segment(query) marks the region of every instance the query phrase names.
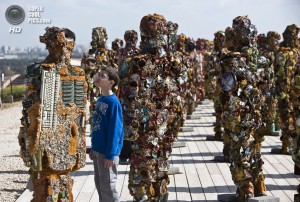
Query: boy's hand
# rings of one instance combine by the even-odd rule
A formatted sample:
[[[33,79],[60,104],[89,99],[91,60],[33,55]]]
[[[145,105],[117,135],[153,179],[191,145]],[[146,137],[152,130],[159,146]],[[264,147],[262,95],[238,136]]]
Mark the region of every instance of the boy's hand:
[[[104,166],[105,168],[109,168],[113,166],[114,162],[115,161],[111,160],[105,159],[104,162]]]
[[[90,150],[89,157],[92,161],[93,159],[93,152],[94,151]]]

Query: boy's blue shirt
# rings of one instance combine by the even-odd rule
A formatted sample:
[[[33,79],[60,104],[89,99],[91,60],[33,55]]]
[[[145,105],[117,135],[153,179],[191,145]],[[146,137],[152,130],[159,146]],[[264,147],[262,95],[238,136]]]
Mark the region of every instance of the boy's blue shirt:
[[[107,96],[101,96],[97,101],[93,117],[92,140],[92,150],[100,153],[104,155],[106,159],[113,160],[115,156],[119,156],[123,145],[123,138],[124,134],[123,129],[123,123],[122,108],[120,103],[118,99],[115,94]]]

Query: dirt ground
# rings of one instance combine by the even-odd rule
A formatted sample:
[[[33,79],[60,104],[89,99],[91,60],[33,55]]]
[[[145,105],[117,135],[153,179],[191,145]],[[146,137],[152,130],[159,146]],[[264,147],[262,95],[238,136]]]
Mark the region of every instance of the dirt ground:
[[[17,102],[10,104],[4,103],[2,108],[0,108],[0,202],[12,202],[16,200],[23,192],[26,188],[29,177],[28,172],[28,168],[24,166],[22,159],[19,156],[19,150],[18,137],[19,129],[21,125],[20,119],[22,115],[22,106],[21,102]]]

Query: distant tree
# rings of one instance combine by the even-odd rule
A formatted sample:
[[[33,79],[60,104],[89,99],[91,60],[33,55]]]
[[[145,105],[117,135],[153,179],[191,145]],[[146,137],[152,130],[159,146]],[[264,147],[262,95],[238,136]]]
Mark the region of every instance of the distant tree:
[[[1,50],[0,52],[4,54],[5,52],[5,47],[3,46],[2,45]]]
[[[14,74],[18,74],[25,75],[26,69],[27,66],[35,62],[37,60],[27,59],[10,59],[12,60],[2,59],[4,60],[0,60],[0,72],[4,73],[6,77],[7,76],[14,75]]]

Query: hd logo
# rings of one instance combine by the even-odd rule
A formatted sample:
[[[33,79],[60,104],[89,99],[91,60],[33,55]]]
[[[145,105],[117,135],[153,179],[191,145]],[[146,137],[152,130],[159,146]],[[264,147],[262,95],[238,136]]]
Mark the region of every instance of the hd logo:
[[[9,27],[9,33],[16,34],[18,34],[22,32],[22,28],[20,27]]]
[[[23,8],[17,5],[12,5],[6,9],[5,16],[7,21],[12,25],[18,25],[20,24],[24,21],[25,17],[25,12]],[[9,33],[16,34],[18,34],[22,32],[22,28],[20,27],[9,27]]]

